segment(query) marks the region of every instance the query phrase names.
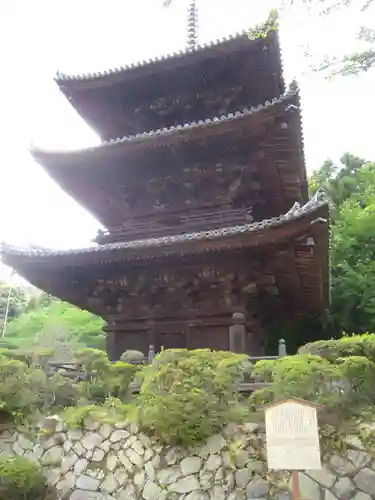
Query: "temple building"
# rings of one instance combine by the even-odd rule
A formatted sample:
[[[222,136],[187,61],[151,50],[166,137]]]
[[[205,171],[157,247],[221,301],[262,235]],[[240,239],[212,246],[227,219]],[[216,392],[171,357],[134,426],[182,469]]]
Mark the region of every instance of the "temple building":
[[[78,250],[20,249],[4,244],[2,250],[3,261],[40,289],[102,317],[106,322],[107,348],[110,359],[118,359],[125,349],[136,349],[147,353],[150,343],[158,349],[175,347],[231,349],[229,331],[235,317],[245,317],[246,334],[240,349],[254,355],[263,355],[267,346],[267,328],[302,315],[320,311],[328,305],[329,288],[328,247],[329,240],[328,205],[319,195],[309,201],[304,157],[299,90],[294,82],[286,89],[283,77],[278,31],[273,29],[264,37],[253,39],[246,32],[202,46],[196,41],[196,14],[193,2],[189,19],[189,38],[186,51],[106,72],[76,76],[58,74],[55,82],[71,104],[102,140],[100,146],[74,151],[50,151],[33,148],[32,155],[61,187],[97,218],[105,229],[97,235],[96,244]]]

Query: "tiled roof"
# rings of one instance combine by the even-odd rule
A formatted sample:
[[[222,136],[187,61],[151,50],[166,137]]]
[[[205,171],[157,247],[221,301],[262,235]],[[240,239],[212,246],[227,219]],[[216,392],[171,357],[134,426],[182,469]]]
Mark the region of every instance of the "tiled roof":
[[[55,78],[56,83],[60,86],[64,86],[64,83],[84,81],[99,79],[107,77],[111,75],[116,75],[166,61],[180,59],[187,56],[202,52],[205,50],[219,47],[242,38],[251,42],[250,40],[253,29],[248,29],[202,44],[196,45],[194,49],[187,47],[181,50],[152,58],[139,61],[126,65],[112,69],[97,72],[78,74],[68,74],[58,71]],[[270,36],[274,36],[275,30],[270,31]]]
[[[154,138],[163,136],[165,137],[169,136],[190,130],[215,126],[220,123],[231,121],[240,120],[264,111],[269,110],[278,105],[285,103],[298,96],[299,89],[297,84],[294,80],[290,85],[286,93],[279,97],[261,104],[247,108],[229,114],[192,122],[181,125],[151,131],[123,137],[108,141],[104,141],[99,145],[82,149],[66,151],[48,150],[34,146],[31,149],[31,153],[37,160],[39,156],[55,155],[68,156],[79,155],[83,153],[88,153],[130,143],[135,143],[154,139]]]
[[[254,233],[268,229],[280,227],[284,224],[301,218],[313,212],[319,208],[328,205],[321,192],[318,192],[309,202],[302,206],[297,203],[285,214],[278,217],[264,220],[260,222],[256,222],[218,229],[161,237],[118,243],[112,243],[78,249],[64,250],[54,250],[41,248],[21,249],[10,245],[2,244],[0,252],[5,258],[6,263],[6,256],[15,256],[36,258],[65,256],[70,255],[101,253],[107,251],[132,250],[159,248],[197,241],[213,241],[232,236],[248,233]]]

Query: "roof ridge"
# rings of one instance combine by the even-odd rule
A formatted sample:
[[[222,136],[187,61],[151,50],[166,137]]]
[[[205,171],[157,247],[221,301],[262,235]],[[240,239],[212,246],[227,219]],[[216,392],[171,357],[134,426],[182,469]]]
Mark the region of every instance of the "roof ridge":
[[[68,151],[64,150],[47,150],[41,147],[30,146],[30,153],[36,157],[39,153],[43,154],[47,153],[58,154],[79,154],[86,152],[103,149],[125,143],[139,141],[153,137],[170,135],[174,133],[189,129],[202,128],[216,124],[220,122],[240,119],[246,116],[252,115],[282,103],[293,97],[299,96],[299,86],[294,79],[290,84],[286,92],[279,97],[255,106],[251,106],[248,108],[243,108],[234,112],[201,120],[191,122],[181,125],[166,127],[162,129],[158,129],[132,135],[120,137],[102,142],[98,145]]]
[[[207,49],[216,47],[247,35],[250,42],[260,38],[265,38],[264,36],[258,37],[251,37],[252,33],[259,33],[260,26],[267,26],[268,23],[273,11],[272,11],[265,22],[252,28],[243,29],[226,36],[220,37],[208,42],[197,44],[192,49],[189,45],[182,49],[158,56],[137,61],[110,69],[94,72],[74,73],[70,74],[59,71],[57,71],[54,79],[56,83],[70,82],[75,81],[93,80],[106,77],[110,75],[114,75],[131,70],[134,70],[148,65],[157,63],[172,59],[177,59],[186,55]],[[278,31],[278,27],[276,22],[276,28],[268,31],[266,35],[273,31]]]
[[[321,193],[316,193],[307,203],[301,206],[297,201],[288,212],[280,216],[256,222],[222,228],[183,234],[138,240],[116,243],[112,243],[75,249],[63,250],[53,250],[41,247],[37,248],[25,249],[4,243],[0,243],[0,254],[26,255],[31,257],[46,256],[63,256],[78,253],[101,252],[105,250],[136,249],[147,248],[155,248],[188,241],[207,240],[213,240],[232,235],[250,232],[254,232],[271,228],[275,228],[283,224],[303,217],[323,206],[329,206],[328,200],[322,199]]]

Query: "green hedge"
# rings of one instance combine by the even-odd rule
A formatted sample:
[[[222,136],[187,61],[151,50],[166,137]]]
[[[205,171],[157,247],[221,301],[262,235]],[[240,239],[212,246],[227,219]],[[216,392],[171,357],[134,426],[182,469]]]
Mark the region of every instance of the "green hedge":
[[[327,409],[341,412],[343,415],[354,414],[375,404],[375,362],[363,356],[353,356],[341,357],[331,356],[323,357],[311,354],[300,354],[280,358],[272,361],[268,360],[258,361],[253,370],[253,376],[260,381],[264,381],[269,384],[267,388],[254,392],[249,399],[252,407],[291,397],[304,399],[324,405]]]
[[[32,462],[22,457],[14,458],[6,458],[0,457],[0,500],[53,500],[57,498],[50,487],[47,487],[46,481],[39,466]]]
[[[157,355],[153,363],[145,368],[144,372],[139,401],[140,405],[140,423],[142,428],[151,435],[156,436],[164,443],[188,446],[199,442],[218,431],[237,416],[235,412],[240,409],[236,382],[242,379],[249,364],[247,356],[223,351],[211,351],[207,349],[191,351],[180,349],[174,349],[165,351]]]
[[[351,356],[363,356],[375,363],[375,334],[364,334],[362,335],[345,336],[339,339],[335,339],[326,341],[319,341],[307,344],[299,349],[299,354],[311,354],[320,356],[332,362],[339,358]]]

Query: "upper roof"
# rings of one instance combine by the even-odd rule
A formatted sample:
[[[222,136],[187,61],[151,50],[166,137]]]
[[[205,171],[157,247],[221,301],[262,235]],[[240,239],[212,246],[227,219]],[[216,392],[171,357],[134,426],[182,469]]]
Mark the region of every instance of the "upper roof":
[[[88,72],[80,74],[70,74],[58,71],[54,79],[63,92],[67,94],[73,90],[81,90],[93,88],[99,86],[103,86],[132,81],[151,75],[157,72],[166,72],[179,69],[183,66],[189,66],[194,65],[202,60],[214,57],[222,57],[224,53],[229,53],[237,50],[251,47],[253,50],[262,49],[267,42],[276,45],[279,51],[279,37],[277,29],[269,30],[266,36],[257,38],[252,37],[252,29],[246,29],[239,32],[202,44],[198,44],[193,48],[187,47],[184,49],[152,58],[142,60],[112,69],[95,72]]]
[[[103,140],[164,126],[168,126],[183,121],[214,116],[215,110],[211,112],[209,99],[201,99],[204,94],[213,90],[223,96],[228,92],[237,95],[235,89],[243,84],[241,106],[250,103],[249,95],[256,100],[251,104],[256,104],[284,92],[285,88],[282,72],[282,64],[277,30],[272,30],[264,37],[251,39],[248,30],[223,39],[165,56],[106,71],[76,75],[57,74],[55,81],[72,106]],[[187,113],[187,118],[180,118],[183,113]],[[182,98],[182,104],[175,103]]]

